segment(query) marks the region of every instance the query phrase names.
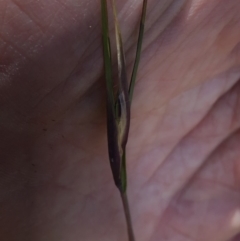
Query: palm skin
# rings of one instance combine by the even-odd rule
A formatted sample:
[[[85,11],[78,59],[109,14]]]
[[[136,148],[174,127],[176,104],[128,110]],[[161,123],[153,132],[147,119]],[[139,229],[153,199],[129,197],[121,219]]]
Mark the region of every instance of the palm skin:
[[[15,241],[74,241],[78,240],[91,241],[127,240],[125,221],[118,191],[114,186],[107,155],[105,105],[105,90],[103,74],[100,15],[100,0],[57,0],[53,1],[1,0],[0,5],[0,76],[0,102],[1,106],[0,127],[1,132],[0,193],[0,240]],[[240,59],[239,51],[240,33],[239,0],[160,0],[150,0],[149,4],[142,58],[133,100],[130,132],[127,155],[128,171],[128,190],[136,241],[238,241],[240,228],[240,164],[239,153],[240,133],[239,97]],[[119,15],[130,74],[133,60],[142,1],[125,0],[118,2]]]

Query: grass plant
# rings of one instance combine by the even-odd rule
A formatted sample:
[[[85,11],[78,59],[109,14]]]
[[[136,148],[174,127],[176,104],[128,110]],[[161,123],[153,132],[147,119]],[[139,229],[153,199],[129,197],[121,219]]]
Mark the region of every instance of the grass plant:
[[[139,65],[141,53],[144,31],[144,25],[146,16],[147,4],[147,0],[143,0],[143,4],[139,30],[138,40],[136,44],[136,53],[133,70],[130,81],[128,81],[127,74],[124,50],[120,27],[118,20],[115,0],[111,0],[112,5],[113,19],[115,32],[118,73],[117,78],[114,78],[111,48],[111,41],[109,35],[109,28],[108,5],[107,0],[101,0],[102,27],[103,49],[104,65],[107,95],[107,126],[108,148],[110,163],[114,181],[120,193],[126,219],[128,234],[128,241],[135,241],[133,229],[127,195],[127,176],[126,153],[126,147],[128,139],[128,135],[130,126],[130,109]]]

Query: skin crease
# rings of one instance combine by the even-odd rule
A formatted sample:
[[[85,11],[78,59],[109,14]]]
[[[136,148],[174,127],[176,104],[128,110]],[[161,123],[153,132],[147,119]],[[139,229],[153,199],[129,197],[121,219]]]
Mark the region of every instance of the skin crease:
[[[118,191],[114,186],[107,155],[105,107],[105,89],[103,73],[100,14],[100,0],[0,0],[0,158],[0,240],[15,241],[98,241],[127,240],[125,221]],[[149,0],[143,51],[132,107],[131,127],[127,152],[128,178],[128,190],[136,241],[238,241],[240,229],[240,147],[240,100],[240,63],[239,0]],[[142,1],[126,0],[117,2],[129,73],[133,62]]]

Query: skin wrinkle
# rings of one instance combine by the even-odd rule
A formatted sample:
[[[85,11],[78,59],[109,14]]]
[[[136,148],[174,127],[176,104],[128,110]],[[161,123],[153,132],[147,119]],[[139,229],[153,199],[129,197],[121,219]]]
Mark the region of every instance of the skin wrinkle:
[[[38,108],[43,102],[44,101],[54,92],[56,91],[54,90],[57,90],[61,85],[65,83],[65,79],[63,79],[63,82],[60,82],[55,86],[39,100],[38,101],[32,108],[30,111],[31,112],[34,110],[38,109]]]
[[[68,6],[69,5],[65,3],[60,0],[58,0],[56,1],[65,7],[65,8],[70,10],[72,9]],[[84,8],[84,4],[81,4],[79,1],[79,3],[75,5],[74,3],[74,7]]]
[[[178,191],[175,196],[175,197],[171,199],[176,201],[177,202],[181,200],[179,199],[182,199],[185,193],[191,188],[192,184],[196,178],[200,181],[203,180],[206,182],[213,183],[220,186],[225,189],[232,192],[237,195],[239,196],[239,194],[238,189],[233,187],[228,184],[222,183],[221,182],[199,177],[198,176],[208,165],[211,158],[216,152],[231,136],[230,134],[228,137],[227,137],[213,150],[202,164],[196,171],[189,179],[185,184],[185,186]],[[240,127],[231,133],[233,134],[237,132],[238,133],[240,129]]]
[[[39,29],[44,36],[45,34],[44,27],[36,21],[35,20],[29,13],[26,13],[28,12],[23,10],[25,9],[20,6],[22,5],[19,5],[17,1],[13,0],[10,1],[16,5],[14,6],[17,6],[19,10],[27,16]]]
[[[201,29],[204,29],[209,23],[206,18],[206,22],[203,26],[201,21],[185,38],[177,45],[177,47],[173,50],[172,50],[170,54],[168,54],[166,58],[162,62],[158,63],[158,67],[159,66],[163,65],[164,62],[168,62],[166,61],[177,52],[175,51],[181,49],[180,46],[183,45],[183,42],[186,46],[186,39],[190,39],[188,40],[191,41],[190,35],[191,36],[195,35],[193,34],[199,31],[198,27],[199,28],[201,25]],[[156,56],[161,46],[160,44],[158,48],[155,52]],[[220,19],[224,19],[224,17],[228,12],[228,10],[226,14],[225,12],[221,17]],[[151,71],[152,73],[152,70],[149,70],[146,74],[145,72],[145,77],[147,74],[148,76]],[[210,16],[215,9],[214,10],[213,8],[209,14]],[[157,66],[153,66],[152,69],[155,69],[156,67]],[[233,10],[230,8],[229,12],[231,12]],[[146,52],[147,50],[149,48],[146,48]],[[167,72],[166,68],[165,71],[166,72]],[[164,75],[164,74],[165,73],[161,74]],[[145,50],[144,48],[143,50]]]
[[[230,126],[234,126],[235,119],[236,121],[238,119],[239,115],[238,111],[240,102],[240,97],[238,94],[237,97],[237,101],[236,99],[233,109],[234,110],[236,111],[233,111],[232,119],[230,123]]]
[[[61,19],[61,17],[59,13],[62,12],[64,6],[62,4],[61,7],[56,10],[58,11],[54,11],[54,16],[56,17],[51,17],[51,23],[45,26],[43,26],[41,27],[46,29],[45,34],[49,34],[49,31],[47,30],[51,30],[51,35],[53,35],[52,31],[53,32],[51,25],[52,27],[53,23],[55,25],[56,20]],[[30,11],[25,11],[28,16],[32,16],[33,15],[29,15],[32,13],[27,13]],[[62,28],[66,27],[62,24],[61,27]],[[39,20],[35,20],[34,22],[39,22]],[[68,31],[69,31],[69,28],[64,29]],[[58,33],[57,33],[58,36],[60,34]],[[56,34],[55,32],[54,35],[56,35]],[[20,5],[19,2],[18,5]],[[17,0],[13,0],[15,1]]]
[[[78,78],[79,75],[80,77],[80,73],[77,73],[78,66],[80,66],[80,60],[74,67],[74,68],[68,75],[68,76],[64,82],[63,89],[64,90],[66,85],[68,81],[71,81],[71,77],[72,79],[75,74],[76,74],[78,75],[74,77],[77,78]],[[95,54],[96,56],[96,52],[94,53],[94,51],[93,52],[90,56],[90,54],[89,53],[89,57],[88,55],[83,58],[83,61],[86,61],[86,59],[90,58],[90,57],[93,53]],[[90,90],[93,86],[91,85],[87,88]],[[85,51],[84,51],[82,56],[84,56],[87,50]],[[90,44],[91,46],[94,42],[95,43],[96,40],[95,40],[91,43]],[[99,48],[99,45],[97,49],[96,47],[96,50]]]
[[[193,208],[192,212],[194,212],[194,204],[197,207],[211,202],[214,204],[216,201],[216,208],[219,209],[217,202],[222,198],[227,198],[232,197],[232,205],[230,201],[230,208],[227,212],[223,218],[222,222],[218,222],[221,226],[221,229],[229,230],[228,231],[227,233],[226,231],[224,236],[218,235],[222,239],[215,239],[218,240],[223,240],[221,241],[229,240],[229,238],[233,237],[237,233],[229,224],[231,213],[235,210],[239,208],[239,193],[235,188],[235,190],[230,187],[225,185],[221,186],[222,190],[219,190],[217,186],[212,186],[213,192],[212,196],[208,197],[208,200],[204,199],[202,199],[198,195],[200,194],[199,193],[204,195],[204,193],[201,193],[205,186],[201,186],[202,182],[198,188],[198,186],[194,187],[194,185],[198,184],[198,182],[200,179],[196,177],[196,180],[194,180],[194,184],[189,186],[188,188],[183,189],[179,195],[180,196],[176,195],[176,197],[174,201],[176,206],[177,204],[178,206],[179,207],[175,207],[180,210],[180,212],[184,212],[184,208],[187,208],[190,216],[188,218],[190,219],[193,214],[191,213],[191,209]],[[185,203],[184,202],[185,199],[187,206],[183,206],[183,210],[181,211],[181,202]],[[212,209],[211,206],[209,210],[211,214],[212,213],[214,212],[214,205]],[[206,221],[210,222],[207,218],[207,217],[201,218]],[[219,186],[220,183],[213,183],[212,181],[212,184]],[[204,212],[206,216],[208,212],[206,209]],[[210,190],[210,188],[209,187],[207,190],[208,194]],[[190,194],[184,194],[184,190],[185,191]],[[189,195],[185,198],[184,200],[184,195]],[[192,208],[190,203],[192,202],[193,206]],[[200,230],[202,228],[200,224],[199,226]],[[201,240],[205,240],[206,238],[204,239],[203,236]],[[209,240],[213,240],[210,237],[209,238]],[[168,215],[166,210],[166,215]],[[214,193],[215,190],[216,193]],[[183,201],[180,200],[183,199]],[[198,210],[195,211],[198,212]],[[195,188],[196,190],[193,189]],[[169,207],[171,206],[170,204]]]
[[[157,14],[157,18],[153,19],[146,19],[146,22],[149,26],[149,28],[153,27],[153,23],[154,24],[158,21],[160,17],[159,16],[159,10],[160,12],[160,16],[164,15],[169,8],[173,5],[173,0],[167,1],[169,0],[165,1],[167,0],[160,2],[159,2],[157,6],[153,8],[148,11],[149,16],[153,16]],[[160,7],[157,7],[158,6]]]
[[[167,224],[167,227],[174,231],[175,232],[179,235],[184,237],[185,239],[186,237],[186,241],[199,241],[199,239],[197,239],[189,235],[173,226],[169,224]]]
[[[179,190],[172,199],[175,203],[176,203],[180,202],[183,197],[184,193],[188,191],[188,189],[190,189],[192,185],[190,185],[195,182],[192,181],[192,183],[189,179],[189,183],[184,188]],[[171,202],[174,202],[172,201],[170,201],[169,204],[163,212],[164,213],[160,216],[162,217],[159,222],[159,225],[157,226],[162,226],[166,225],[166,222],[164,222],[164,217],[169,214],[167,214],[167,210],[171,207]],[[239,196],[239,194],[238,190],[232,188],[227,185],[223,184],[222,183],[222,187],[228,191],[230,191]],[[211,180],[205,180],[220,185],[221,185],[219,182],[215,182]],[[171,226],[167,221],[167,226]],[[193,179],[194,179],[194,175],[193,177],[190,179]],[[198,178],[199,181],[202,178]],[[153,234],[152,238],[154,236]],[[189,237],[191,237],[190,234]],[[196,175],[197,177],[197,172]],[[231,236],[233,236],[232,234]],[[152,240],[151,238],[150,240]],[[190,240],[192,240],[191,238]],[[200,240],[202,240],[201,238]],[[224,238],[223,240],[225,240]],[[199,171],[200,173],[200,170]],[[201,200],[200,201],[201,203]],[[157,228],[156,229],[157,231]]]
[[[49,23],[46,27],[46,29],[51,29],[52,25],[53,27],[54,22],[57,18],[59,13],[62,11],[63,7],[67,8],[66,7],[66,6],[61,5],[57,10],[57,12],[56,10],[51,18],[51,21]],[[63,27],[62,25],[61,27]],[[47,34],[47,31],[46,32]]]
[[[60,8],[59,6],[59,8],[54,14],[51,21],[47,27],[47,29],[50,29],[53,25],[55,20],[57,19],[58,15],[62,10],[64,6],[62,4]],[[64,28],[63,24],[62,26],[61,24],[61,28]]]
[[[161,39],[163,34],[167,35],[166,34],[165,32],[169,31],[169,30],[171,26],[175,22],[176,18],[175,20],[176,16],[178,18],[177,14],[172,17],[172,18],[167,21],[167,23],[158,34],[154,37],[153,37],[152,41],[146,43],[146,48],[144,45],[143,48],[143,52],[149,52],[149,46],[151,46],[153,42],[160,38]],[[158,53],[160,48],[162,48],[162,46],[161,41],[157,48],[154,52],[154,55],[158,55],[156,54]],[[175,49],[171,51],[171,53],[175,53],[177,48],[175,48]],[[146,29],[146,34],[149,34],[150,30]],[[165,62],[166,58],[165,58],[163,62],[160,62],[159,65],[160,67],[164,61]],[[158,20],[153,24],[157,25],[160,23],[156,22],[160,20]],[[158,18],[161,20],[162,15]],[[181,9],[177,11],[181,12]],[[167,13],[165,12],[164,12],[165,14]],[[152,28],[154,27],[152,26],[151,26]],[[169,54],[167,55],[172,55],[170,54]],[[171,6],[173,3],[170,5]],[[168,10],[167,8],[166,11]],[[149,58],[148,61],[150,60]],[[169,42],[169,39],[168,40]]]
[[[194,58],[190,66],[190,69],[196,64],[197,60],[197,58]],[[199,55],[200,60],[202,57],[205,57],[203,56],[207,53],[203,52],[203,54]],[[189,83],[186,84],[184,83],[187,87],[188,85],[187,84]],[[190,79],[190,77],[188,82],[192,79]],[[212,71],[208,71],[206,72],[210,72]],[[186,72],[185,76],[187,74]],[[201,68],[200,67],[200,69],[201,69]]]
[[[233,20],[229,20],[228,25],[227,23],[219,33],[218,36],[220,40],[216,40],[216,44],[219,48],[220,49],[226,49],[225,36],[227,36],[230,34],[227,32],[230,26],[235,26],[239,23],[239,19],[237,20],[235,20],[235,23]],[[227,51],[230,53],[230,56],[232,52],[236,47],[239,43],[239,41],[233,41],[233,43],[231,43],[230,50]],[[229,38],[232,39],[233,37],[232,38],[231,34]]]
[[[240,43],[238,43],[231,51],[230,53],[232,57],[233,55],[234,57],[234,61],[235,59],[236,63],[240,63]]]
[[[182,188],[182,186],[186,186],[193,180],[191,180],[194,175],[198,172],[199,168],[201,168],[205,163],[205,161],[203,162],[199,161],[200,165],[189,177],[185,182],[181,184],[181,186],[173,193],[179,193]],[[207,160],[208,160],[208,158],[212,153],[214,151],[219,147],[219,145],[227,139],[232,134],[228,134],[222,137],[220,141],[216,141],[218,142],[214,145],[214,150],[210,150],[204,159]],[[233,133],[238,129],[240,128],[239,124],[236,124],[236,127],[230,132]],[[151,177],[149,181],[147,182],[152,181],[154,175],[152,176]],[[142,190],[145,188],[143,187],[139,188]],[[154,230],[156,229],[158,225],[156,225],[154,229]],[[165,164],[167,159],[167,157],[164,162]],[[188,135],[187,134],[185,138],[187,138]],[[156,176],[157,172],[157,171],[155,173]],[[160,170],[158,169],[160,168],[156,169],[157,170]],[[143,186],[146,186],[146,182],[145,185]],[[163,166],[162,163],[161,166]],[[164,210],[166,210],[165,208]],[[159,216],[161,216],[160,214]],[[161,211],[162,213],[162,210]]]
[[[91,46],[96,43],[97,40],[98,42],[98,39],[94,39],[94,40],[90,42],[90,44],[84,51],[81,58],[79,58],[79,60],[72,70],[68,75],[68,76],[65,81],[64,79],[63,91],[68,81],[71,81],[72,77],[79,72],[78,69],[80,65],[81,61],[85,61],[93,55],[96,55],[96,51],[99,49],[100,45],[96,47],[95,48],[92,52],[90,52],[90,48],[94,46]],[[88,53],[88,55],[85,54]]]
[[[177,86],[176,87],[175,89],[176,89],[174,93],[173,91],[173,94],[168,98],[171,99],[172,99],[176,97],[176,95],[177,97],[180,91],[176,91],[180,88]],[[184,90],[184,91],[188,91],[192,88],[196,86],[190,86],[189,88]],[[165,105],[168,101],[167,99],[166,103],[164,102],[163,104]],[[199,85],[198,82],[197,85]],[[202,86],[202,81],[201,84]]]
[[[198,173],[196,173],[196,175],[192,178],[197,178],[198,182],[199,181],[204,181],[204,183],[208,183],[213,184],[216,186],[220,186],[222,189],[226,189],[227,191],[231,191],[235,194],[239,196],[240,196],[239,191],[239,190],[231,185],[218,181],[212,180],[214,179],[201,178],[200,176],[198,179],[197,176],[201,171],[200,168]],[[206,166],[209,163],[205,162],[204,162]],[[190,187],[191,186],[190,181],[189,183],[190,185],[187,187]],[[179,196],[179,200],[181,197],[182,196]],[[239,132],[239,130],[238,130],[235,132]],[[184,189],[186,190],[189,188]],[[205,167],[201,168],[202,169]]]
[[[207,113],[210,113],[212,109],[218,102],[221,97],[227,94],[229,90],[233,88],[233,86],[237,85],[239,83],[237,82],[233,83],[233,85],[229,86],[226,90],[224,85],[223,91],[220,92],[218,96],[215,100],[211,105],[208,110],[204,111],[203,117],[193,126],[188,129],[186,134],[182,135],[181,136],[177,138],[177,140],[173,146],[168,153],[168,155],[163,159],[165,160],[169,159],[168,158],[177,146],[178,146],[179,142],[191,133],[193,129],[201,123],[206,117]],[[165,107],[164,112],[162,115],[162,116],[166,116],[168,107]],[[162,126],[162,124],[164,120],[164,118],[161,118],[158,126]],[[159,165],[155,170],[156,170],[156,173],[160,168],[164,162],[164,161],[160,163],[160,167]],[[139,160],[141,155],[140,153],[139,156],[135,159],[138,160]],[[155,147],[151,149],[155,149],[157,147]],[[239,78],[236,78],[236,82],[238,79]],[[151,175],[150,178],[151,180],[151,177],[154,175]],[[135,165],[136,167],[137,163],[137,161]],[[155,141],[155,143],[159,143],[157,142]],[[158,146],[158,144],[155,145]],[[201,85],[202,86],[204,83]],[[168,106],[167,104],[166,106]],[[135,169],[134,167],[133,169]]]
[[[212,151],[208,156],[211,156],[219,147],[220,146],[227,140],[235,133],[239,131],[240,127],[240,125],[236,125],[238,126],[232,125],[231,126],[233,129],[233,130],[224,137],[219,143]],[[199,169],[202,169],[206,164],[205,160],[203,163],[202,161],[202,167],[200,167],[200,168],[196,170],[198,173]],[[215,135],[212,137],[216,137],[219,135]],[[233,126],[235,126],[236,127],[232,127]],[[210,158],[205,158],[208,159]],[[210,137],[209,135],[208,137]]]
[[[15,39],[10,39],[8,36],[9,34],[6,27],[5,33],[6,32],[7,34],[4,35],[4,32],[0,33],[2,39],[4,40],[23,56],[27,59],[29,60],[31,59],[30,54],[26,53],[29,52],[34,52],[31,48],[26,51],[24,48],[24,45],[20,46],[19,45],[21,40],[19,40],[21,37],[15,41],[13,40]],[[24,43],[26,46],[26,43],[31,42],[32,42],[35,37],[35,40],[37,36],[39,37],[38,35],[39,31],[37,31],[37,35],[35,32],[34,35],[29,34],[31,35],[26,39],[24,39]],[[32,25],[32,22],[29,22],[26,25],[28,28],[26,31],[30,32],[29,27],[28,27],[29,23],[31,23]],[[21,28],[24,28],[26,26],[21,26]],[[11,25],[10,22],[9,25]],[[22,35],[22,32],[21,33]]]
[[[56,1],[59,2],[61,6],[70,11],[70,9],[66,3],[65,5],[62,1],[58,0]],[[58,12],[56,14],[57,17],[57,14],[61,12],[62,8],[60,7]],[[54,21],[54,18],[53,20],[49,26],[46,28],[49,28],[50,30],[51,25]],[[93,32],[94,33],[95,28],[90,30]],[[78,19],[75,18],[73,18],[76,23],[76,21]],[[79,6],[76,6],[80,8],[80,4]]]
[[[197,103],[199,99],[202,95],[201,94],[203,90],[204,84],[206,83],[203,83],[200,87],[196,96],[195,101],[193,105],[192,110],[194,110],[197,105]],[[226,85],[225,83],[224,89],[223,87],[223,92],[221,94],[222,96],[224,92],[228,90],[225,89]],[[226,83],[227,79],[225,82]]]
[[[56,11],[56,8],[55,3],[53,3],[55,10],[53,15],[52,13],[47,16],[44,16],[44,19],[52,18],[50,19],[48,24],[40,24],[43,23],[42,18],[38,18],[36,14],[34,14],[34,12],[30,10],[24,9],[24,7],[26,8],[34,3],[34,1],[30,2],[27,5],[25,2],[25,5],[22,1],[14,0],[10,0],[12,1],[18,6],[23,9],[22,11],[34,22],[41,27],[41,28],[46,35],[49,34],[48,30],[52,25],[53,23],[56,19],[57,13],[58,15],[63,8],[63,7],[67,7],[61,5]],[[44,10],[47,8],[50,8],[51,5],[49,5],[50,3],[49,1],[47,7],[37,6],[41,9],[45,9]],[[53,29],[50,30],[53,31]],[[51,2],[52,4],[52,1]],[[45,29],[47,30],[44,30]]]
[[[223,39],[223,33],[227,27],[228,29],[229,27],[229,23],[232,26],[237,26],[237,24],[233,24],[232,19],[230,19],[228,23],[222,27],[221,31],[218,33],[218,37],[219,39]],[[230,49],[226,49],[229,51],[227,51],[229,56],[231,56],[232,50],[236,48],[235,47],[239,44],[239,39],[237,42],[235,41],[232,43],[231,41],[231,45]],[[225,50],[224,46],[220,46],[224,44],[223,43],[221,44],[220,45],[219,41],[215,40],[215,42],[214,42],[217,46],[218,47],[220,48],[218,49],[223,49]],[[240,19],[239,19],[234,23],[239,23],[240,21]],[[239,59],[236,60],[238,61],[234,60],[234,61],[239,62]],[[230,35],[227,32],[226,36]]]

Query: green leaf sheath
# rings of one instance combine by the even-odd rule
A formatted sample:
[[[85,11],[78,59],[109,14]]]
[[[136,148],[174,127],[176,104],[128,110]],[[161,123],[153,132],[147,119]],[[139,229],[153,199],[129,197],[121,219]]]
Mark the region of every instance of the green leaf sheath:
[[[145,21],[146,17],[147,5],[147,0],[144,0],[143,3],[143,5],[141,19],[139,31],[137,47],[135,59],[133,70],[130,83],[129,91],[129,95],[130,103],[132,102],[134,88],[136,80],[137,74],[138,69],[140,60],[142,47],[144,31]]]
[[[116,7],[115,0],[112,0],[113,9],[115,26],[116,45],[117,49],[117,53],[118,69],[118,78],[119,92],[123,92],[123,93],[127,103],[128,100],[128,85],[126,69],[125,57],[121,33],[117,16],[117,12]]]
[[[108,144],[108,148],[110,163],[115,184],[120,190],[121,186],[121,179],[120,175],[121,169],[121,160],[119,151],[118,138],[118,129],[116,120],[115,109],[115,102],[113,88],[112,69],[111,50],[109,37],[108,22],[108,17],[107,4],[106,0],[101,0],[102,24],[103,53],[104,59],[104,63],[105,75],[107,90],[107,126]]]
[[[126,67],[124,50],[122,41],[121,32],[118,21],[115,0],[112,0],[115,28],[116,44],[117,50],[118,72],[118,101],[117,99],[118,106],[117,111],[119,115],[118,122],[118,136],[119,150],[121,161],[121,174],[120,172],[121,180],[121,192],[126,192],[126,182],[127,184],[126,175],[126,168],[125,151],[128,138],[129,129],[130,123],[130,106],[128,92],[128,85]]]
[[[116,39],[117,55],[118,65],[117,98],[115,101],[113,86],[112,64],[110,40],[109,35],[107,1],[105,0],[101,0],[102,16],[103,47],[105,75],[107,90],[107,118],[108,146],[110,162],[115,183],[120,190],[125,192],[126,190],[127,177],[125,152],[128,136],[130,124],[130,104],[132,100],[141,54],[144,30],[144,25],[146,16],[147,4],[147,0],[143,0],[143,6],[139,31],[139,33],[135,60],[129,88],[128,87],[125,58],[120,28],[118,21],[115,0],[112,0],[115,27]]]

